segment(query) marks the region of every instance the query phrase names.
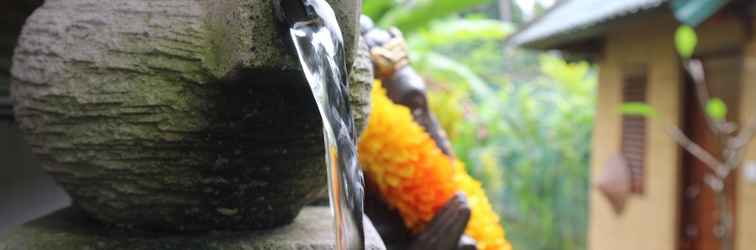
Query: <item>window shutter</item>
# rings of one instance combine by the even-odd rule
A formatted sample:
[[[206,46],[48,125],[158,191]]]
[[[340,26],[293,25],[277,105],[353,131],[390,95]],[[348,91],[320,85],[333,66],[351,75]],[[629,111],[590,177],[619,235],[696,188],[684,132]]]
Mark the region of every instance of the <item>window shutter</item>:
[[[645,157],[646,155],[645,149],[646,139],[646,118],[635,115],[623,115],[622,120],[622,125],[621,152],[627,163],[631,176],[631,192],[638,194],[644,194]],[[631,102],[637,102],[646,103],[647,77],[644,67],[626,73],[623,78],[622,98],[624,103]]]

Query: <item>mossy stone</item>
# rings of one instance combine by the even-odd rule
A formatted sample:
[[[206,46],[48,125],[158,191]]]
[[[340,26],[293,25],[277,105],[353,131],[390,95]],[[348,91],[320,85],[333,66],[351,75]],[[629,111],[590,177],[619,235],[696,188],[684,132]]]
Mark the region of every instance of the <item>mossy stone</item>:
[[[305,204],[325,188],[325,175],[320,118],[306,82],[291,53],[284,46],[282,34],[276,32],[270,0],[205,1],[201,0],[48,0],[27,19],[13,57],[11,89],[16,119],[42,165],[71,196],[74,204],[99,221],[124,228],[148,231],[175,231],[240,230],[270,228],[290,223]],[[329,0],[336,11],[346,38],[355,38],[359,0]],[[347,40],[350,51],[356,42]]]
[[[298,217],[289,225],[267,231],[216,231],[204,233],[182,234],[141,234],[133,232],[125,232],[105,226],[92,221],[75,209],[71,208],[64,209],[11,230],[8,234],[0,238],[0,250],[106,250],[236,250],[240,249],[255,250],[335,249],[333,230],[329,230],[334,224],[328,207],[306,207]],[[384,250],[385,246],[368,219],[365,219],[366,250]]]

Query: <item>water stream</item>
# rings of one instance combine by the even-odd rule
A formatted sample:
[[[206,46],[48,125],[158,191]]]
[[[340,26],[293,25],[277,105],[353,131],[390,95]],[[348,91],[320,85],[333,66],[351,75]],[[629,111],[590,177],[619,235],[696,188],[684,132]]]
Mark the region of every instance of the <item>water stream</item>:
[[[305,4],[317,17],[313,19],[294,23],[289,30],[301,64],[322,118],[330,203],[334,215],[336,234],[336,249],[364,249],[364,234],[362,225],[364,188],[362,182],[362,174],[357,164],[355,141],[354,126],[348,101],[346,64],[343,38],[334,13],[330,6],[324,0],[306,0]]]

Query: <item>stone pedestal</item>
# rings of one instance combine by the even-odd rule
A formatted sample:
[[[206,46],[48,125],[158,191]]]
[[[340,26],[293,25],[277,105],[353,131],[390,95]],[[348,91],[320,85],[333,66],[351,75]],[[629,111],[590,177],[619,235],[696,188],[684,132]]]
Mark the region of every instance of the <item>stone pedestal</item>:
[[[81,212],[69,207],[11,230],[6,236],[0,236],[0,250],[138,250],[161,250],[165,249],[198,250],[232,250],[295,249],[335,249],[331,215],[328,207],[305,207],[292,224],[271,230],[238,232],[215,231],[204,233],[163,234],[126,232],[103,225],[84,216]],[[370,221],[365,216],[366,250],[384,250],[385,246]]]

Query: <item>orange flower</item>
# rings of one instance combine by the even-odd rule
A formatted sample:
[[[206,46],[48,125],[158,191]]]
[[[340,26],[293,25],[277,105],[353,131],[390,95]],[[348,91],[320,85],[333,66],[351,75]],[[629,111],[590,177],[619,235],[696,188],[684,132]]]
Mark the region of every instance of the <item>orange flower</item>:
[[[504,231],[499,222],[499,218],[492,208],[480,183],[471,177],[466,171],[463,163],[442,153],[433,140],[420,125],[415,122],[408,108],[393,103],[387,96],[381,85],[377,81],[371,94],[372,109],[367,126],[360,137],[358,147],[360,163],[366,173],[376,184],[388,204],[397,210],[402,217],[406,226],[413,232],[418,232],[432,219],[435,214],[456,192],[461,191],[466,194],[472,213],[470,221],[467,226],[465,233],[477,241],[478,250],[510,250],[512,245],[505,239]]]

